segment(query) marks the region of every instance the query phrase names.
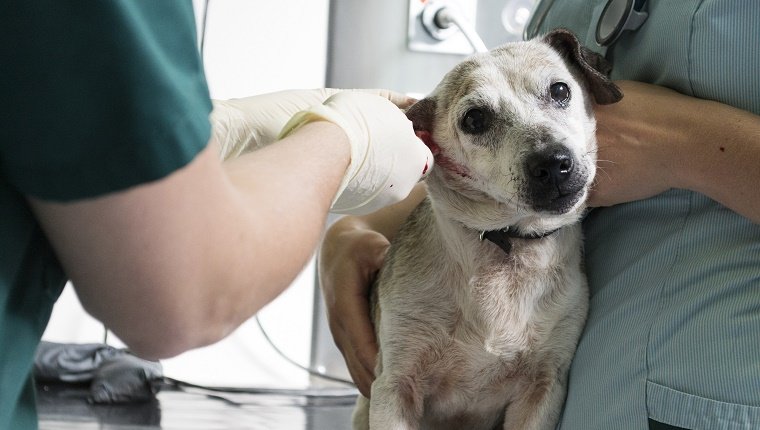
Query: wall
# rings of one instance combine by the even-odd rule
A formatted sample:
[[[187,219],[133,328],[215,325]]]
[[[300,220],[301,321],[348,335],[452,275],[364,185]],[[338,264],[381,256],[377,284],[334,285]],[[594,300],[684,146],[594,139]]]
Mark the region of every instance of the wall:
[[[204,54],[207,77],[211,94],[215,98],[232,98],[285,89],[324,87],[325,77],[328,10],[328,0],[255,1],[239,0],[211,0],[208,8]],[[163,362],[165,372],[168,376],[196,383],[229,386],[303,387],[308,385],[308,376],[278,356],[262,336],[255,322],[251,320],[242,326],[229,338],[213,346],[192,351]],[[272,339],[281,349],[298,362],[308,364],[310,355],[312,312],[314,296],[314,266],[313,262],[284,294],[260,312],[260,319]],[[105,334],[102,325],[85,314],[71,288],[69,285],[55,307],[51,321],[42,339],[60,342],[101,342]],[[199,26],[202,18],[203,0],[194,0]],[[122,344],[110,334],[109,342],[116,345]]]

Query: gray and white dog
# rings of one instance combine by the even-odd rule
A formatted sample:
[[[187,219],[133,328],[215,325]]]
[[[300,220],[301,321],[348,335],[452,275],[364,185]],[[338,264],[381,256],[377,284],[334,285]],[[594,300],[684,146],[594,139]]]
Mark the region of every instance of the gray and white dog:
[[[596,125],[591,104],[615,103],[623,94],[608,78],[604,59],[582,47],[572,33],[558,29],[539,39],[509,44],[469,58],[450,71],[431,94],[411,107],[407,113],[418,133],[435,154],[436,164],[427,181],[429,196],[410,216],[394,241],[372,291],[372,310],[380,351],[370,400],[360,396],[353,418],[355,429],[553,429],[565,399],[568,368],[587,315],[587,284],[582,269],[582,237],[579,222],[596,169]]]

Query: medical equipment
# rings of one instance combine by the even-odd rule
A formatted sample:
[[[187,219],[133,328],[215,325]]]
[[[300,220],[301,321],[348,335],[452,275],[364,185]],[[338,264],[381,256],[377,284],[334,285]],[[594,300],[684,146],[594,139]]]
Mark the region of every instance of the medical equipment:
[[[444,40],[457,30],[461,31],[475,52],[487,52],[488,50],[486,46],[474,28],[463,15],[454,3],[448,5],[448,2],[429,2],[424,8],[421,17],[423,26],[433,38],[440,40]]]
[[[597,43],[600,47],[608,47],[614,43],[624,31],[635,31],[644,23],[648,16],[647,12],[642,10],[647,0],[608,0],[596,22],[595,38]],[[536,36],[538,31],[555,0],[544,0],[539,3],[525,29],[524,36],[526,40]]]

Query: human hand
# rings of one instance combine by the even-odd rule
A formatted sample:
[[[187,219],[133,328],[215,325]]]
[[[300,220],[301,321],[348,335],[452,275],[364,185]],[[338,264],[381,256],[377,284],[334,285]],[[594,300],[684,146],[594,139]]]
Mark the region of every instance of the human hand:
[[[598,167],[594,185],[589,197],[589,207],[606,206],[648,198],[677,186],[676,168],[672,157],[681,150],[677,144],[678,140],[673,132],[678,119],[673,115],[687,106],[692,98],[660,86],[630,81],[616,82],[625,95],[621,101],[608,105],[595,105],[595,112],[597,121]]]
[[[274,142],[284,126],[295,114],[312,106],[321,104],[329,97],[343,90],[327,88],[322,89],[288,90],[230,100],[213,100],[214,108],[210,117],[214,137],[220,145],[222,159],[237,157],[243,153]],[[405,108],[413,104],[415,100],[400,93],[378,89],[359,89],[350,91],[356,91],[379,95],[389,100],[401,108]]]
[[[318,104],[296,114],[284,127],[279,137],[284,137],[292,133],[305,124],[316,121],[328,121],[340,126],[347,135],[351,148],[351,161],[330,210],[335,213],[362,215],[370,213],[406,198],[417,183],[433,167],[433,154],[415,134],[411,122],[399,108],[384,97],[355,91],[344,91],[331,96],[322,104]]]
[[[335,223],[325,235],[318,260],[319,281],[325,301],[329,326],[335,342],[343,356],[351,376],[360,391],[365,397],[369,398],[372,384],[375,378],[374,372],[378,350],[376,337],[370,317],[369,296],[370,285],[382,264],[390,244],[384,235],[369,229],[356,227],[354,219],[344,218]]]

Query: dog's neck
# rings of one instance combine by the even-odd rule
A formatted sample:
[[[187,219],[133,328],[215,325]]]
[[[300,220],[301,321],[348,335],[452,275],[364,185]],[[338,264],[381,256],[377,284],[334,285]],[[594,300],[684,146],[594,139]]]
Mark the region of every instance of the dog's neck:
[[[480,234],[480,240],[486,239],[498,246],[508,255],[512,249],[512,244],[511,239],[523,239],[532,240],[544,238],[558,231],[560,228],[545,232],[537,233],[524,234],[518,231],[515,227],[510,226],[500,230],[482,231]]]

